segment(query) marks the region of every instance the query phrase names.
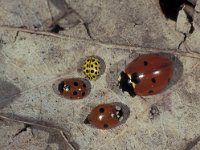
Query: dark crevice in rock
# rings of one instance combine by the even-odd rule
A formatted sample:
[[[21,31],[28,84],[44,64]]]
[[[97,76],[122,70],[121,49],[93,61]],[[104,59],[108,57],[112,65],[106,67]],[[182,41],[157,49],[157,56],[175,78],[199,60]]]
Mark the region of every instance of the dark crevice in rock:
[[[64,30],[64,28],[57,24],[51,29],[51,31],[49,32],[55,33],[59,33],[59,32]]]
[[[189,32],[191,35],[195,29],[193,25],[193,17],[191,16],[187,13],[186,13],[188,21],[189,22],[191,26]]]
[[[200,136],[198,137],[192,141],[187,144],[185,150],[192,150],[195,145],[197,145],[200,140]]]
[[[28,124],[25,124],[24,128],[23,128],[13,136],[15,137],[22,133],[23,132],[27,131],[27,128],[30,128],[32,126]]]
[[[182,41],[179,43],[178,48],[179,50],[181,46],[184,42],[185,42],[187,38],[187,34],[185,33],[183,33],[184,37]]]

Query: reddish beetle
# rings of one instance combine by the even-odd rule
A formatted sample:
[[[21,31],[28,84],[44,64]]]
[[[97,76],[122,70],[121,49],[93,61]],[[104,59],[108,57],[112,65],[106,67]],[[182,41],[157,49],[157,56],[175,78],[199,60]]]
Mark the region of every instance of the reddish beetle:
[[[101,129],[108,129],[116,127],[120,123],[123,118],[123,113],[121,108],[120,107],[113,104],[101,104],[97,106],[96,106],[87,117],[83,123],[90,124],[94,127]]]
[[[172,62],[167,58],[166,57],[154,54],[145,54],[147,55],[142,55],[137,58],[127,65],[124,72],[121,72],[119,79],[119,86],[122,90],[124,93],[124,91],[128,92],[131,96],[139,95],[140,96],[144,96],[153,95],[159,93],[165,89],[172,77],[174,68]]]
[[[59,84],[58,89],[61,95],[63,95],[65,98],[74,100],[81,99],[88,95],[90,90],[86,83],[82,80],[78,78],[73,78],[69,79],[66,79]]]

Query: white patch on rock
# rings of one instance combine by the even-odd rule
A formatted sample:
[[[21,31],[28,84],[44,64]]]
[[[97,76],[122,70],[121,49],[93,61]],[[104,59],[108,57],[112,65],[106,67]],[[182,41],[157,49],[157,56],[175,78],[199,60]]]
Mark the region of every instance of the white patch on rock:
[[[183,9],[180,10],[177,18],[176,29],[177,31],[182,33],[189,34],[189,33],[191,26],[191,25],[188,20],[186,12],[184,10],[184,6]]]

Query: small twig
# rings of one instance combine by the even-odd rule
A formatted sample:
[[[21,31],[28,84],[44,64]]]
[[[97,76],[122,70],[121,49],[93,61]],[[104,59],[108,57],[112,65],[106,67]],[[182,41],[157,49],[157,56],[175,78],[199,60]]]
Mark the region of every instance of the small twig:
[[[19,35],[19,31],[17,31],[15,37],[14,36],[14,41],[15,43]]]
[[[73,149],[71,150],[76,150],[76,149],[69,141],[67,137],[63,131],[61,129],[60,132],[61,135],[65,141],[70,147],[71,148]]]
[[[46,125],[42,125],[38,123],[28,122],[30,121],[25,121],[13,118],[10,118],[5,116],[1,114],[0,115],[0,119],[5,120],[12,121],[25,124],[26,126],[15,135],[16,136],[25,130],[27,127],[34,126],[45,128],[51,130],[49,129],[53,130],[52,129],[59,132],[61,136],[62,136],[64,140],[72,149],[72,150],[76,150],[76,149],[69,141],[64,132],[60,129],[55,127],[51,127]]]
[[[165,49],[149,47],[144,47],[140,45],[124,45],[108,43],[104,43],[96,40],[91,40],[85,39],[69,36],[56,34],[47,32],[32,30],[19,28],[4,26],[5,27],[0,27],[10,30],[16,30],[20,32],[24,32],[26,33],[39,35],[55,37],[55,38],[66,39],[72,41],[86,42],[88,43],[95,44],[106,47],[108,49],[122,49],[132,51],[137,51],[140,53],[154,52],[165,51],[168,53],[170,53],[180,55],[187,57],[193,58],[200,59],[200,53],[189,50],[189,52],[185,52],[181,51],[182,52],[176,51],[171,51],[174,49]],[[186,43],[184,41],[184,47]],[[188,47],[185,48],[188,49]]]

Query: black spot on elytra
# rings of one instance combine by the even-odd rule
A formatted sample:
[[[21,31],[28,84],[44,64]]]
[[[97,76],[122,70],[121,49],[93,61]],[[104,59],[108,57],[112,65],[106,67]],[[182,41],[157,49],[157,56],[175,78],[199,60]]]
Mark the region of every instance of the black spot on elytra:
[[[84,82],[83,87],[86,88],[86,84]]]
[[[85,94],[85,92],[82,92],[82,96],[86,95]]]
[[[100,108],[99,111],[101,113],[105,112],[104,111],[104,108]]]
[[[154,78],[152,78],[152,82],[155,83],[156,83],[156,79]]]
[[[89,73],[89,70],[86,70],[86,73]]]
[[[78,82],[74,82],[74,86],[78,86]]]
[[[94,73],[94,70],[91,70],[91,73]]]
[[[73,95],[77,95],[77,91],[75,91],[74,90]]]
[[[104,126],[104,128],[108,128],[108,124],[104,124],[103,128]]]
[[[150,94],[154,93],[151,89],[148,93]]]
[[[148,66],[148,62],[146,61],[144,61],[144,66]]]
[[[93,64],[91,64],[92,69],[93,68]]]

